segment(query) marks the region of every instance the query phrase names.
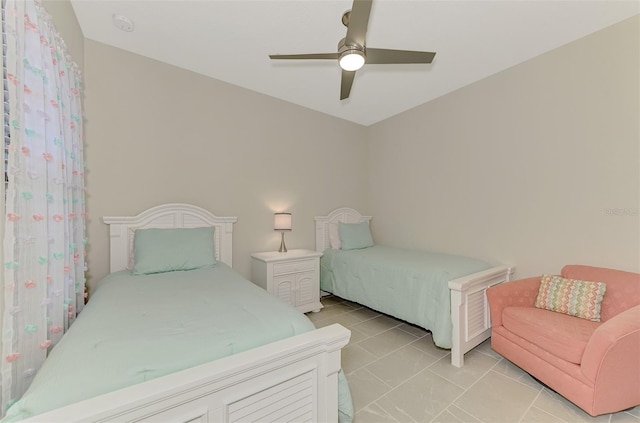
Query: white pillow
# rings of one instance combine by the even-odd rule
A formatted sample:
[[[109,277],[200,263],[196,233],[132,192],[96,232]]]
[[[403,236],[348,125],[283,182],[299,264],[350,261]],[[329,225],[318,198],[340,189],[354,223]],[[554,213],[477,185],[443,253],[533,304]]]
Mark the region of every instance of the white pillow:
[[[338,225],[337,223],[330,223],[329,226],[329,237],[330,245],[331,249],[341,249],[341,242],[339,234]]]
[[[128,235],[129,247],[129,258],[126,269],[129,270],[133,270],[134,266],[134,244],[135,232],[137,228],[131,228],[130,226]]]

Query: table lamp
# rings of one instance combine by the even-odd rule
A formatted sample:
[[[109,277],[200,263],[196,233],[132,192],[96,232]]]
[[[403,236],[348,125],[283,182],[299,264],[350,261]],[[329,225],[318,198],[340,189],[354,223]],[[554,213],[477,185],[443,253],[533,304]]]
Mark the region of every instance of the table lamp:
[[[292,227],[292,217],[291,213],[274,213],[274,230],[281,231],[281,243],[279,251],[281,253],[287,252],[284,235],[285,231],[291,231]]]

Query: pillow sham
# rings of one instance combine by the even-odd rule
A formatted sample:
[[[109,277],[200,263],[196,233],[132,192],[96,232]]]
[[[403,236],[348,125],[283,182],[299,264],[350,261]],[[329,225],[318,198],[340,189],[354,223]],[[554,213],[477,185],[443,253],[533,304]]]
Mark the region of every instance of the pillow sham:
[[[370,231],[369,224],[368,222],[364,222],[352,224],[342,223],[344,222],[338,222],[338,227],[342,250],[359,249],[370,247],[374,245]]]
[[[330,223],[329,226],[329,236],[330,248],[333,249],[341,249],[341,244],[339,232],[337,223]]]
[[[215,227],[183,228],[164,229],[160,228],[136,229],[134,237],[134,263],[132,271],[132,275],[139,275],[190,270],[214,266],[216,263],[214,245],[214,233]]]
[[[537,297],[536,296],[535,307],[548,310],[562,313],[596,322],[600,322],[601,303],[606,290],[606,284],[602,282],[598,282],[584,281],[564,278],[560,276],[548,275],[543,275],[541,281]]]

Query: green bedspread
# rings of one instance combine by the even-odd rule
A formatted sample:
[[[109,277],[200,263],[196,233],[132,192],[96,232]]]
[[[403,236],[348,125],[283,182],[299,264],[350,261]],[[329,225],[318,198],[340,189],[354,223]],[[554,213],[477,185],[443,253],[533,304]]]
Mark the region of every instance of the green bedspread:
[[[339,296],[430,330],[435,344],[443,348],[452,348],[452,324],[448,281],[490,268],[491,264],[478,260],[460,256],[401,249],[376,245],[368,248],[353,250],[326,250],[321,260],[321,289]]]
[[[69,331],[52,351],[22,399],[11,407],[4,421],[15,421],[115,390],[126,387],[308,331],[316,328],[308,318],[245,279],[223,263],[219,263],[213,268],[138,276],[133,276],[127,271],[113,273],[100,282],[93,296]],[[340,414],[342,421],[349,422],[353,414],[351,399],[345,376],[340,372]]]

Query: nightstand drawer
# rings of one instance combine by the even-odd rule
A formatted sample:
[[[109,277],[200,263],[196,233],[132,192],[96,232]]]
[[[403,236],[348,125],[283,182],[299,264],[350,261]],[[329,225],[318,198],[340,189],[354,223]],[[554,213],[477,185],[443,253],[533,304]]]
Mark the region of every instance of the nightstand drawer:
[[[311,270],[315,270],[315,260],[301,260],[297,261],[284,263],[273,263],[273,274],[278,275],[298,272]]]

